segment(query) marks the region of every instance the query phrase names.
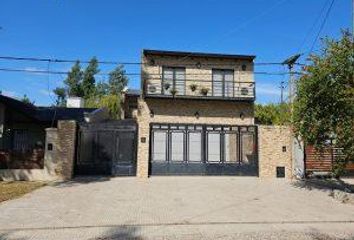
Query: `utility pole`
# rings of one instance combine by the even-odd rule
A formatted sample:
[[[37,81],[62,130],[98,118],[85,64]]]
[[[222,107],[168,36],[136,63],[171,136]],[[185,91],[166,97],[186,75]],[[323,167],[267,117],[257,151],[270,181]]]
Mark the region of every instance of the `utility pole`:
[[[293,67],[296,62],[301,55],[302,54],[297,54],[288,58],[281,64],[286,65],[287,65],[289,70],[289,78],[288,82],[289,96],[288,95],[290,106],[291,111],[292,113],[293,103],[293,99],[295,95],[294,77]]]
[[[281,98],[280,103],[283,104],[284,102],[284,90],[285,88],[284,83],[286,82],[282,81],[281,81],[280,85],[281,93]]]
[[[289,96],[288,95],[289,101],[291,123],[293,120],[293,99],[295,94],[294,77],[293,69],[294,65],[298,59],[301,55],[302,54],[297,54],[288,58],[281,64],[286,65],[287,65],[289,70],[289,78],[288,82]],[[291,132],[290,137],[290,143],[291,161],[292,168],[293,170],[292,174],[295,175],[296,173],[296,165],[297,167],[299,161],[296,157],[295,152],[295,140],[293,132]]]

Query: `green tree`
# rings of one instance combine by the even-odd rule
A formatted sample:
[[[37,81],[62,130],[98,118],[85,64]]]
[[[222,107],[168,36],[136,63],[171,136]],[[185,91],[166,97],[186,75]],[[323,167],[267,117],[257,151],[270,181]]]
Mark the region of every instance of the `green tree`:
[[[105,82],[101,81],[96,84],[95,95],[97,96],[101,96],[109,94],[109,84],[108,84]]]
[[[66,104],[66,89],[62,87],[58,87],[53,90],[53,91],[56,96],[57,96],[55,105],[60,107],[64,107]]]
[[[256,104],[255,107],[255,116],[256,120],[259,124],[270,125],[287,125],[291,123],[289,104],[285,103],[281,104],[277,104],[269,103],[271,104],[266,104],[264,105],[260,104]]]
[[[67,93],[65,93],[69,96],[73,96],[82,97],[83,95],[82,83],[83,77],[83,73],[81,69],[80,62],[78,61],[77,60],[69,72],[67,77],[64,82],[65,86],[66,84]]]
[[[95,76],[98,72],[99,74],[98,63],[96,57],[93,57],[90,61],[86,69],[84,70],[82,83],[83,97],[86,99],[90,98],[91,96],[95,94],[95,82],[96,84]]]
[[[30,100],[28,96],[25,94],[24,94],[21,100],[23,102],[27,104],[29,104],[34,105],[35,103],[35,102]]]
[[[106,95],[98,96],[93,96],[87,99],[85,105],[86,103],[86,107],[95,108],[105,108],[108,110],[109,114],[112,119],[118,119],[120,118],[121,108],[120,109],[121,101],[121,96],[119,95],[115,95],[110,94]]]
[[[293,119],[295,132],[304,140],[306,144],[311,144],[319,149],[323,149],[331,138],[335,147],[343,149],[343,157],[339,160],[334,174],[338,175],[342,174],[343,166],[349,161],[353,161],[354,157],[354,80],[353,76],[354,72],[354,55],[352,35],[348,32],[344,32],[340,40],[335,40],[327,38],[323,40],[323,47],[320,53],[316,55],[310,55],[311,64],[304,69],[305,73],[299,80],[297,86],[298,91],[294,106],[294,115]]]
[[[124,67],[122,65],[118,65],[114,70],[109,73],[109,82],[108,80],[109,86],[109,93],[115,95],[121,94],[122,90],[127,86],[128,82],[128,78],[125,73]]]

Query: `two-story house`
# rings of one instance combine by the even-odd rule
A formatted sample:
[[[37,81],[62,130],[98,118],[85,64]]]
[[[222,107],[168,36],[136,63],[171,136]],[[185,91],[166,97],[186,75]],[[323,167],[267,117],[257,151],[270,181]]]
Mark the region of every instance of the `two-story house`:
[[[256,56],[203,53],[151,50],[142,50],[142,63],[141,96],[131,95],[137,99],[135,118],[137,118],[138,128],[137,175],[141,177],[153,175],[258,175],[257,140],[257,128],[254,124],[255,83],[253,73],[253,61]]]

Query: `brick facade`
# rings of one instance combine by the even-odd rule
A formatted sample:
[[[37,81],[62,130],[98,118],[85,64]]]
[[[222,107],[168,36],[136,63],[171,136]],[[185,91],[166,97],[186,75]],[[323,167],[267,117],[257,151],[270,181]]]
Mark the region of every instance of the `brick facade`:
[[[145,80],[157,83],[157,87],[161,83],[163,68],[164,66],[177,67],[186,66],[185,73],[188,79],[193,80],[187,83],[186,94],[190,96],[194,94],[188,86],[190,84],[194,82],[203,83],[198,88],[205,87],[211,89],[212,73],[212,69],[229,69],[234,70],[234,83],[240,83],[240,87],[248,87],[250,83],[254,83],[253,68],[253,62],[248,60],[213,58],[201,57],[185,58],[169,56],[153,56],[154,64],[149,64],[149,58],[143,55],[142,58],[143,65],[142,66],[142,76]],[[243,71],[242,66],[246,67]],[[201,67],[197,67],[199,63]]]
[[[58,154],[57,158],[60,158],[61,166],[59,170],[59,175],[64,179],[71,179],[73,175],[75,155],[76,137],[77,126],[76,121],[58,121],[58,133],[57,140]]]
[[[143,97],[138,99],[138,110],[133,114],[137,119],[138,127],[137,177],[148,177],[149,162],[150,134],[150,123],[174,123],[197,124],[245,125],[254,125],[254,105],[253,101],[246,102],[238,101],[208,100],[198,99],[184,99],[172,98],[160,99]],[[185,67],[186,81],[185,95],[198,95],[199,91],[193,93],[189,86],[194,81],[198,83],[198,88],[207,88],[211,90],[212,72],[213,69],[230,69],[234,71],[234,81],[238,87],[245,87],[254,86],[253,71],[253,61],[249,59],[221,58],[195,57],[167,56],[161,56],[157,55],[151,56],[147,56],[142,54],[142,87],[144,91],[145,84],[152,84],[161,91],[162,74],[164,66],[173,67]],[[208,96],[212,93],[209,91]]]
[[[168,99],[139,99],[137,117],[139,129],[138,130],[138,136],[137,173],[138,177],[147,177],[148,175],[150,132],[150,123],[177,123],[200,124],[212,124],[235,125],[254,125],[253,103],[248,103],[217,101],[194,100]],[[243,119],[239,118],[242,111],[244,117]],[[194,116],[197,111],[199,113],[199,117]],[[146,142],[141,142],[141,138],[145,138]]]
[[[276,178],[276,167],[285,167],[285,178],[289,179],[292,178],[292,165],[291,132],[291,128],[286,126],[270,126],[258,125],[258,130],[259,170],[259,178]]]

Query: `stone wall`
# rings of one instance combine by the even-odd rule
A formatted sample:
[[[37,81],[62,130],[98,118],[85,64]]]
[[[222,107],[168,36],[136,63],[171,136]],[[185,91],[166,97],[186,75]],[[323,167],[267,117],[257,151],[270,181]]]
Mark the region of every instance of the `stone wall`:
[[[234,82],[240,84],[236,84],[235,87],[250,87],[254,81],[253,68],[253,61],[240,59],[215,58],[201,57],[187,57],[189,58],[178,56],[146,56],[142,55],[142,62],[144,63],[142,66],[143,79],[149,82],[157,88],[157,92],[161,90],[161,85],[163,68],[164,66],[175,67],[180,67],[185,66],[186,82],[186,95],[193,95],[200,91],[192,92],[188,86],[196,82],[199,87],[199,91],[203,86],[210,90],[208,94],[209,96],[211,94],[212,84],[212,69],[232,69],[234,72]],[[152,59],[155,64],[150,64]],[[246,69],[241,69],[243,65]]]
[[[289,179],[292,178],[292,155],[291,142],[292,140],[290,127],[284,126],[272,126],[258,125],[258,134],[259,168],[259,178],[276,178],[276,167],[285,167],[285,178]]]
[[[58,170],[58,174],[61,178],[66,179],[70,179],[73,177],[73,173],[75,157],[76,137],[77,125],[75,121],[58,121],[57,148],[57,153],[58,155],[53,158],[61,162],[60,166]]]
[[[137,165],[137,173],[138,177],[148,177],[149,158],[150,130],[150,123],[177,123],[200,124],[240,125],[254,125],[254,107],[253,103],[249,103],[222,101],[191,100],[173,99],[139,99],[138,104],[137,120],[138,122],[138,142]],[[197,111],[200,117],[194,116]],[[242,112],[243,118],[239,117]]]

